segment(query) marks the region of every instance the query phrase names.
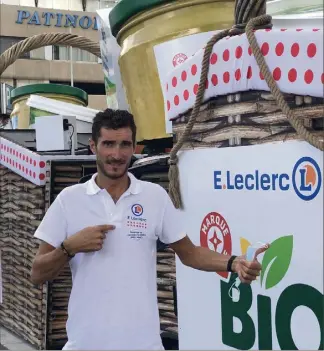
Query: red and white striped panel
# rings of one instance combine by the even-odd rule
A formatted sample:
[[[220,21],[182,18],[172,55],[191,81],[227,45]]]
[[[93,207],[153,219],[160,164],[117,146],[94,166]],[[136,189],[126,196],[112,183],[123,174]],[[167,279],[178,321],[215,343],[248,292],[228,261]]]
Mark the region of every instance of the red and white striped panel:
[[[0,137],[0,163],[31,182],[35,184],[40,186],[45,184],[46,172],[46,159],[40,155],[31,151],[8,140]]]
[[[281,91],[287,93],[323,97],[324,74],[323,69],[323,29],[287,29],[259,30],[255,32],[257,40],[267,64]],[[225,38],[214,45],[213,52],[211,56],[208,78],[206,82],[206,91],[204,97],[204,101],[216,96],[251,90],[260,90],[269,91],[268,86],[261,74],[245,33],[238,36]],[[203,50],[199,50],[196,54],[174,69],[168,76],[165,97],[165,110],[169,120],[175,119],[178,115],[187,111],[194,106],[200,78],[203,54]]]

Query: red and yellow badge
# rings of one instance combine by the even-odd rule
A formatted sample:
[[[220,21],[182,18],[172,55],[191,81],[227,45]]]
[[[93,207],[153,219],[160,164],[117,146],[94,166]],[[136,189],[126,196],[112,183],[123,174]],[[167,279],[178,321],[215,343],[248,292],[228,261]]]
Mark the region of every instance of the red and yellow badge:
[[[232,243],[230,230],[228,225],[226,221],[223,216],[216,212],[211,212],[206,215],[202,222],[200,232],[200,242],[201,246],[222,254],[228,255],[232,255]],[[222,278],[227,278],[229,273],[227,272],[217,272]]]

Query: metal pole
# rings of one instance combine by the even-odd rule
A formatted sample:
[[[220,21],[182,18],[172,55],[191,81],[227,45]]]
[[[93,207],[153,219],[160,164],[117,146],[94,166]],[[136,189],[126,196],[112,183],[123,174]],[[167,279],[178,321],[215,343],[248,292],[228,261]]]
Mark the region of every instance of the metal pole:
[[[72,88],[74,85],[73,68],[73,49],[71,45],[70,47],[70,70],[71,84]],[[72,33],[72,29],[70,24],[69,31],[71,35]],[[71,6],[71,1],[69,0],[69,10],[71,10],[70,7],[71,7],[70,4]]]
[[[74,84],[73,71],[73,49],[71,45],[70,48],[70,63],[71,79],[71,85],[73,88]],[[70,34],[72,33],[71,26],[70,27]]]

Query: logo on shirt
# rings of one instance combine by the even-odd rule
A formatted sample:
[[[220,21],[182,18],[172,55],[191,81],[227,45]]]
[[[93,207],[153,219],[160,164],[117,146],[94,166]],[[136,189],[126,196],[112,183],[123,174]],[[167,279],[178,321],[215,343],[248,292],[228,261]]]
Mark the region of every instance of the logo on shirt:
[[[139,204],[135,204],[131,206],[131,211],[133,215],[129,216],[127,216],[127,225],[130,229],[130,231],[127,235],[132,239],[139,240],[146,236],[147,224],[147,219],[142,217],[143,213],[143,206]]]
[[[132,213],[136,216],[138,217],[142,215],[143,213],[143,207],[139,204],[134,204],[132,207]]]

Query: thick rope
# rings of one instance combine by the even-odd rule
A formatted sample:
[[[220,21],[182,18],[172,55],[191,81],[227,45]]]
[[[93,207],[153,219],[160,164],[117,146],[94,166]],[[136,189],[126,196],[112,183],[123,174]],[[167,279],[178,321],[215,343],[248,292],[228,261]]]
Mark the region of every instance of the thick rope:
[[[99,43],[93,41],[87,38],[81,36],[65,33],[50,33],[48,34],[42,34],[33,36],[19,42],[15,44],[8,49],[0,55],[0,75],[13,63],[24,54],[32,50],[36,49],[50,45],[59,45],[76,47],[89,52],[100,58],[101,56]]]
[[[205,48],[204,53],[202,64],[202,68],[198,90],[196,100],[190,117],[185,130],[176,144],[172,149],[170,153],[169,164],[169,194],[176,208],[181,207],[182,203],[179,181],[179,175],[177,163],[178,162],[177,153],[181,148],[184,142],[190,134],[194,125],[199,112],[201,103],[202,103],[205,91],[205,88],[209,70],[209,62],[213,47],[218,41],[225,37],[229,35],[229,30],[225,30],[218,33],[210,39]]]
[[[257,62],[261,72],[272,94],[275,98],[279,106],[285,114],[292,127],[296,130],[297,134],[308,142],[313,146],[319,150],[324,151],[324,145],[323,140],[321,140],[314,134],[305,128],[301,119],[299,119],[289,107],[285,99],[268,67],[260,49],[257,42],[255,35],[253,31],[261,23],[271,20],[271,16],[265,15],[260,17],[252,19],[247,25],[246,30],[247,38],[250,44],[252,51]]]
[[[169,161],[169,194],[175,208],[183,208],[179,180],[178,159],[177,154],[190,134],[197,118],[205,91],[205,84],[208,73],[210,56],[214,45],[226,35],[236,35],[245,31],[251,47],[261,71],[269,87],[271,92],[277,100],[278,104],[297,133],[312,145],[323,151],[323,142],[305,128],[300,120],[294,114],[285,101],[283,95],[279,89],[265,61],[258,44],[255,36],[254,29],[268,28],[272,28],[272,17],[265,14],[266,4],[264,0],[236,0],[235,7],[235,25],[229,30],[225,30],[215,35],[208,43],[205,49],[202,64],[202,69],[198,91],[194,106],[184,132],[176,144],[171,151]]]

